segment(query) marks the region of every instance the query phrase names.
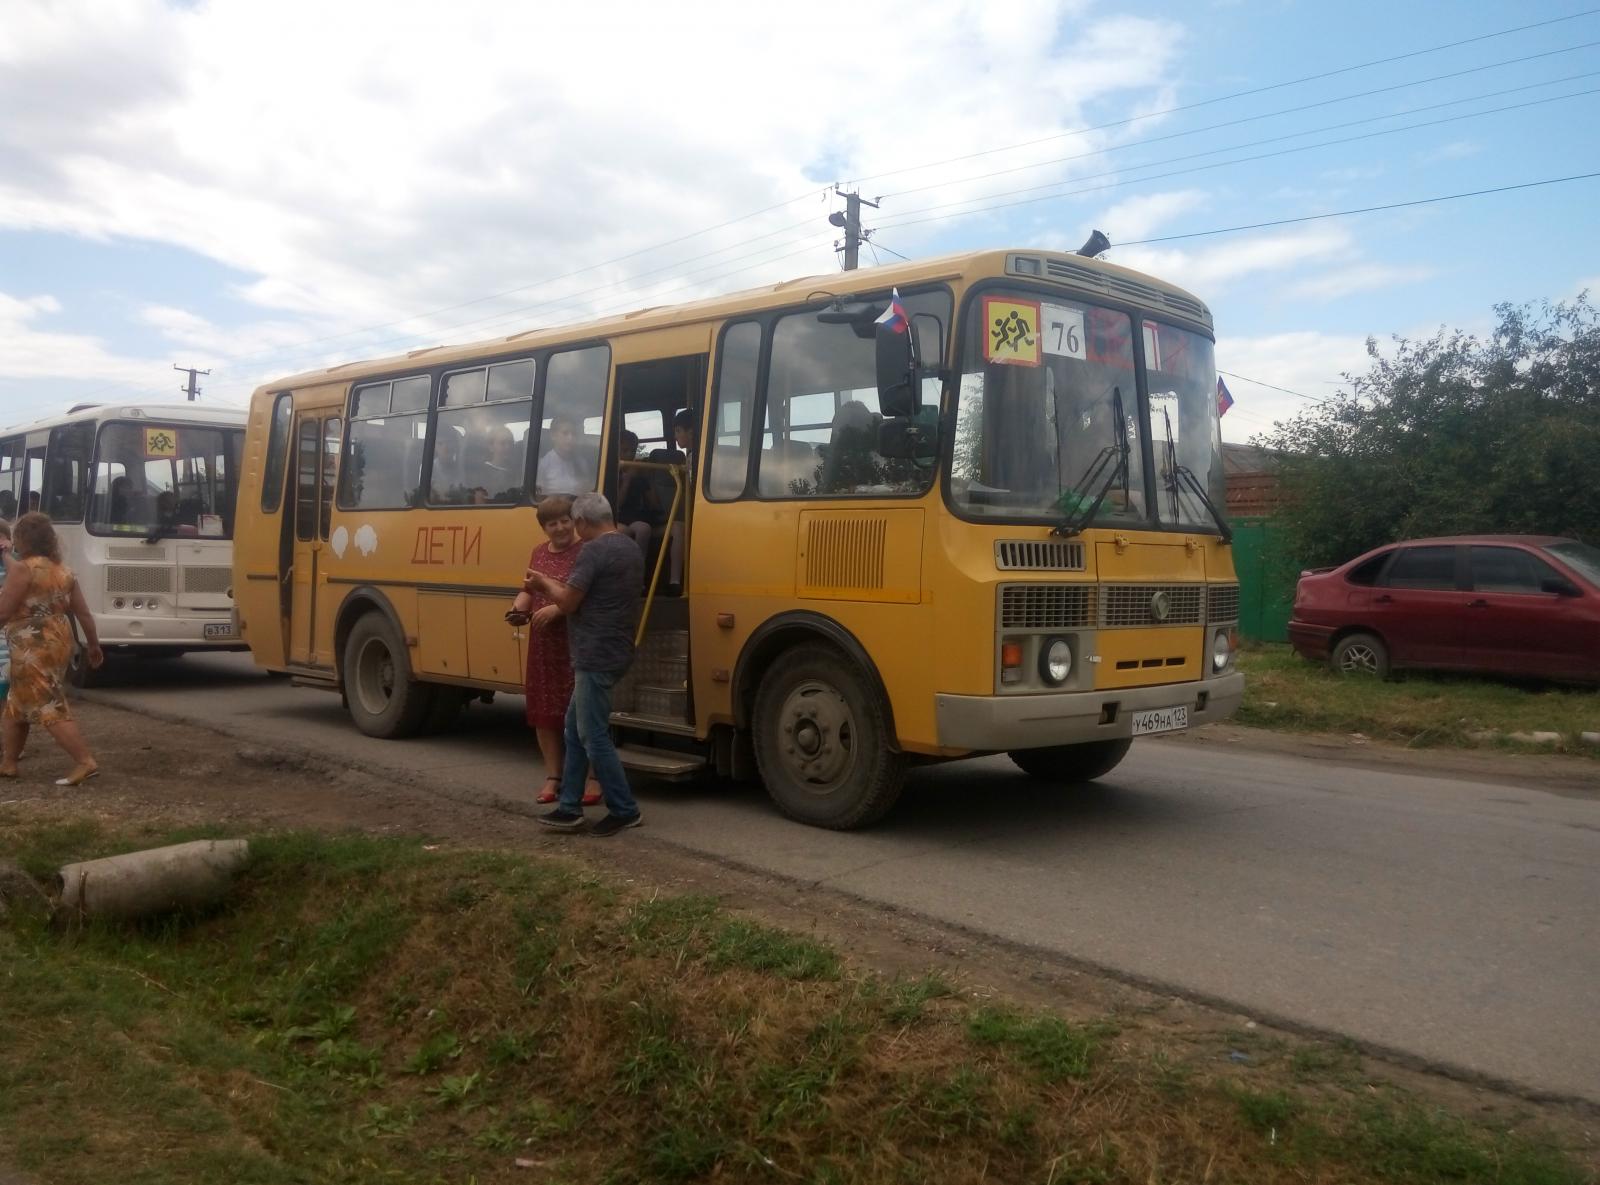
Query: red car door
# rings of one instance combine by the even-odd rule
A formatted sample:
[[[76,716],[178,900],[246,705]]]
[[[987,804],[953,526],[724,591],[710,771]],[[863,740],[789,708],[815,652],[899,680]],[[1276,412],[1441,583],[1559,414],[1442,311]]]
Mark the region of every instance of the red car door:
[[[1592,626],[1582,600],[1546,590],[1557,584],[1572,583],[1532,553],[1513,546],[1472,545],[1468,550],[1472,595],[1467,603],[1470,636],[1483,663],[1482,669],[1537,677],[1562,678],[1584,674],[1592,662]]]
[[[1389,644],[1393,665],[1443,667],[1473,665],[1464,651],[1467,605],[1473,594],[1463,586],[1459,552],[1465,550],[1454,545],[1402,546],[1372,592],[1370,616]]]

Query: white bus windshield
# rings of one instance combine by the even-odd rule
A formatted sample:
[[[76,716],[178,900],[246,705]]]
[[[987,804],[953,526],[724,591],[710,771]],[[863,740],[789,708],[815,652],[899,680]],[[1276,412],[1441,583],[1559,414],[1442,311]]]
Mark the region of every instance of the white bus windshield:
[[[89,530],[96,535],[172,536],[232,539],[238,470],[243,434],[240,430],[142,421],[103,423],[98,434],[91,488]]]

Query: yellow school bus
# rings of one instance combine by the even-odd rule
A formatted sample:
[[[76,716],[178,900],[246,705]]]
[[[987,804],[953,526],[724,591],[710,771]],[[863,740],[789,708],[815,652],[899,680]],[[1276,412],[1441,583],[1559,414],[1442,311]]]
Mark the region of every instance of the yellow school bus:
[[[548,493],[652,487],[647,591],[635,665],[616,689],[613,720],[625,765],[654,777],[758,776],[781,811],[810,824],[849,829],[883,815],[915,764],[1002,752],[1032,776],[1074,783],[1111,771],[1138,737],[1195,727],[1231,716],[1244,690],[1234,662],[1239,598],[1224,504],[1211,312],[1198,298],[1161,281],[1092,257],[1039,250],[994,250],[814,277],[710,300],[301,374],[257,389],[250,409],[234,548],[238,623],[259,665],[340,691],[357,727],[390,738],[442,727],[484,691],[520,692],[528,637],[503,619],[540,532],[532,504]],[[698,425],[686,452],[673,445],[672,419],[688,408]],[[642,442],[634,457],[618,455],[625,430]]]

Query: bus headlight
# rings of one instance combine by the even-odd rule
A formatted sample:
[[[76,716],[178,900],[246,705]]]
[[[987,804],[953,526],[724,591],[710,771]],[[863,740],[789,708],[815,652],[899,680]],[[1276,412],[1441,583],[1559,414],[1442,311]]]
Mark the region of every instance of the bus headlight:
[[[1041,650],[1039,668],[1041,677],[1047,684],[1058,685],[1065,681],[1071,673],[1073,660],[1071,646],[1067,639],[1056,638],[1046,641]]]
[[[1232,658],[1232,647],[1227,632],[1218,632],[1214,637],[1212,653],[1212,664],[1214,672],[1220,672],[1226,668]]]

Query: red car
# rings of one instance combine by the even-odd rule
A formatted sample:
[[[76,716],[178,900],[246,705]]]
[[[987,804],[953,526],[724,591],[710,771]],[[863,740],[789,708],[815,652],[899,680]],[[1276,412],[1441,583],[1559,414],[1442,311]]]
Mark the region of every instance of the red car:
[[[1304,572],[1298,582],[1288,633],[1295,650],[1310,660],[1327,660],[1337,673],[1384,676],[1398,667],[1467,670],[1580,682],[1600,682],[1600,548],[1567,538],[1501,534],[1412,540],[1379,548],[1336,568]]]

